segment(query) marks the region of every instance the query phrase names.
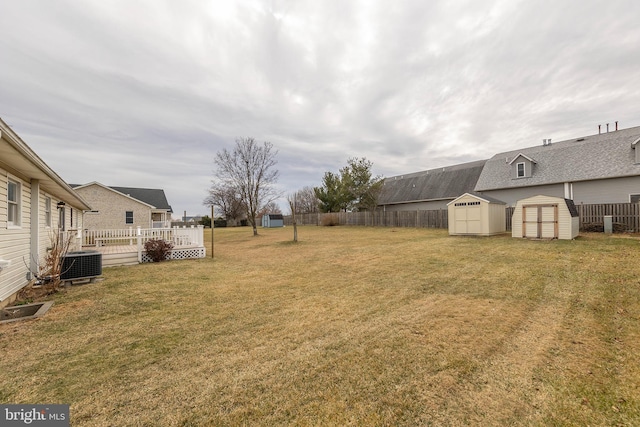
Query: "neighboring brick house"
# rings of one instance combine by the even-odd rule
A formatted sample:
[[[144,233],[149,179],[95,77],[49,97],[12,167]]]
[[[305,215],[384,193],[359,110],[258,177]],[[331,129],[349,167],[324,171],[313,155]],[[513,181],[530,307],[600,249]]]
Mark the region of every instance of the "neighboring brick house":
[[[163,190],[125,187],[109,187],[97,182],[94,182],[82,185],[74,185],[74,189],[92,206],[93,210],[85,213],[84,218],[84,227],[89,230],[104,229],[122,229],[139,227],[144,228],[170,227],[172,209],[168,203]]]

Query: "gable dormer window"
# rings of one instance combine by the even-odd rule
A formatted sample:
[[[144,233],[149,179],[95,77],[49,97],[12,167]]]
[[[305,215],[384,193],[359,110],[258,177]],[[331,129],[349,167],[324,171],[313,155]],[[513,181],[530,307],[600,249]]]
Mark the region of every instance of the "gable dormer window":
[[[534,165],[538,162],[526,155],[522,153],[520,153],[512,159],[509,163],[511,169],[511,173],[512,179],[527,178],[531,177],[533,174]]]
[[[637,138],[631,145],[632,149],[635,151],[635,164],[640,164],[640,148],[638,147],[640,144],[640,138]]]

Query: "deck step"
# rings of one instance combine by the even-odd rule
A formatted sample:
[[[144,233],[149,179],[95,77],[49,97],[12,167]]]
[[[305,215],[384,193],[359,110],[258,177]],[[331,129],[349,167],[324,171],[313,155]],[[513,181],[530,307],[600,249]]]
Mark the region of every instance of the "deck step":
[[[128,265],[134,265],[138,264],[137,252],[131,253],[109,254],[103,254],[102,261],[102,267],[110,267]]]

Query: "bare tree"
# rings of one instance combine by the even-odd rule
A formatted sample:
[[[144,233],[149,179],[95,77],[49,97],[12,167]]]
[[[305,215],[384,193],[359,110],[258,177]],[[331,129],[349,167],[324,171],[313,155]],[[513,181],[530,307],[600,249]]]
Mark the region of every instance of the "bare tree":
[[[235,224],[238,219],[246,212],[246,208],[240,195],[234,187],[219,183],[214,182],[209,190],[209,196],[203,201],[203,205],[208,206],[214,206],[220,209],[222,215],[226,220]]]
[[[297,228],[297,222],[296,213],[298,209],[297,203],[300,198],[299,192],[293,193],[295,194],[290,194],[287,198],[291,212],[292,218],[293,230],[294,234],[293,241],[296,242],[298,241]]]
[[[282,214],[282,212],[279,206],[273,201],[272,201],[263,206],[258,213],[258,216],[262,216],[268,214]]]
[[[261,146],[252,138],[240,138],[235,140],[236,144],[232,152],[224,149],[216,154],[215,163],[218,167],[215,174],[220,180],[222,185],[234,188],[243,202],[247,213],[247,218],[253,229],[253,236],[258,235],[256,219],[259,209],[281,196],[273,187],[277,180],[279,173],[274,167],[277,163],[275,157],[277,153],[270,142],[264,142]]]
[[[314,191],[313,187],[305,186],[300,190],[296,191],[293,196],[295,197],[295,203],[296,213],[302,214],[311,213],[315,213],[319,212],[319,201]]]

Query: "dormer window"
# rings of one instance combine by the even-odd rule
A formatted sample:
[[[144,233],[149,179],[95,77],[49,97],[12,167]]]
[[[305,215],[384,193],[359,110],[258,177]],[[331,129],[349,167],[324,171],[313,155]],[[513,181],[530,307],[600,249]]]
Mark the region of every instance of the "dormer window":
[[[520,153],[516,156],[509,163],[512,169],[511,175],[513,179],[526,178],[530,178],[533,174],[533,169],[536,161],[524,154]]]
[[[635,153],[635,164],[640,164],[640,148],[638,147],[640,144],[640,138],[637,138],[631,145],[632,149],[634,149]]]

